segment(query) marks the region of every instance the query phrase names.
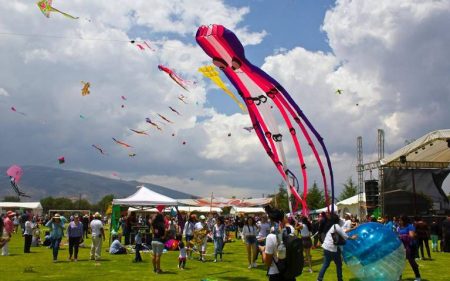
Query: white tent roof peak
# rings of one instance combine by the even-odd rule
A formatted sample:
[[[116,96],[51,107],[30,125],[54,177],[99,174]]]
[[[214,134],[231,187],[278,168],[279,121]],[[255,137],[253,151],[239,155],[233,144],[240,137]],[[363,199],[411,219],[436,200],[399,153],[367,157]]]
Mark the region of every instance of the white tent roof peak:
[[[122,199],[113,199],[113,205],[137,206],[146,206],[167,205],[178,205],[176,200],[166,196],[153,191],[149,189],[144,186],[138,186],[139,189],[132,195],[126,198]]]
[[[449,145],[450,135],[450,129],[440,130],[431,132],[423,136],[404,147],[400,149],[389,155],[380,161],[380,165],[386,165],[392,162],[400,161],[400,157],[406,157],[406,161],[417,162],[450,162],[450,149]]]

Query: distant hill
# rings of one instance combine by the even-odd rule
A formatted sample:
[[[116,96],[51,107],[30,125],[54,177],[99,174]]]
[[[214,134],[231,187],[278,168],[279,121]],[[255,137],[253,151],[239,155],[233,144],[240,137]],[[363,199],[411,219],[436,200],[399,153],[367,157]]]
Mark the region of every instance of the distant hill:
[[[113,179],[82,172],[39,166],[22,166],[24,174],[19,185],[22,191],[32,198],[21,198],[22,201],[36,201],[48,196],[57,197],[66,197],[76,199],[80,196],[94,204],[106,195],[110,194],[114,194],[116,198],[121,198],[126,197],[134,193],[137,185],[143,185],[156,192],[175,199],[183,199],[197,197],[191,194],[185,193],[161,186],[148,183],[139,183],[135,181],[128,181],[117,179]],[[4,176],[0,177],[0,198],[7,196],[15,196],[15,194],[10,186],[9,178],[4,174],[8,167],[0,167],[0,170]]]

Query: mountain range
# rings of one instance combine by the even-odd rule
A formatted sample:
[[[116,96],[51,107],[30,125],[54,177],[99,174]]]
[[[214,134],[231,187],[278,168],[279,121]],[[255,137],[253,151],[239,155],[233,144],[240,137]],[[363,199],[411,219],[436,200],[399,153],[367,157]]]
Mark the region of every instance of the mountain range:
[[[180,199],[197,198],[197,196],[154,184],[134,181],[129,181],[118,179],[113,179],[84,172],[41,166],[22,166],[23,170],[23,175],[19,184],[21,190],[32,198],[26,198],[22,197],[20,201],[38,201],[43,198],[48,196],[57,197],[65,197],[77,200],[81,196],[82,199],[86,199],[92,203],[96,203],[107,194],[114,194],[115,198],[123,198],[133,194],[137,189],[137,185],[142,185],[156,192],[175,199]],[[7,196],[16,196],[12,188],[11,189],[9,178],[3,173],[4,176],[0,177],[0,198]],[[6,171],[8,167],[0,167],[0,171]]]

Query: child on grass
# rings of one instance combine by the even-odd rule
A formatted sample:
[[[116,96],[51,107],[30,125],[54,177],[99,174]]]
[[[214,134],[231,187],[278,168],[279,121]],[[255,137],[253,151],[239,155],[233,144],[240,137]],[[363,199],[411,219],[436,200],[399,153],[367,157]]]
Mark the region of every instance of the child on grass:
[[[140,230],[136,232],[135,239],[135,257],[134,262],[142,262],[142,258],[140,254],[140,250],[142,249],[142,239],[141,232]]]
[[[178,256],[179,261],[178,268],[184,270],[186,262],[187,257],[187,253],[186,248],[181,238],[182,237],[177,237],[177,238],[179,242],[178,246],[179,250],[179,258]]]

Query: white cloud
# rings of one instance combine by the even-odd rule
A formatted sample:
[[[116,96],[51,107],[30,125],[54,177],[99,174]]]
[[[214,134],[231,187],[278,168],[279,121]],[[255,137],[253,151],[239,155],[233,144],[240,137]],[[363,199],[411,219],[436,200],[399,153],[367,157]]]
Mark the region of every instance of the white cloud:
[[[447,76],[450,71],[450,62],[444,58],[450,56],[450,37],[445,29],[450,23],[450,5],[448,1],[344,1],[337,1],[335,7],[327,12],[322,30],[328,35],[332,53],[312,52],[299,47],[281,52],[266,58],[263,68],[280,82],[291,94],[324,138],[329,150],[334,153],[334,169],[338,171],[349,170],[345,173],[335,172],[337,183],[342,182],[351,174],[355,175],[354,169],[342,169],[349,163],[354,162],[357,135],[363,136],[364,146],[369,153],[376,151],[376,129],[381,128],[386,131],[387,153],[403,145],[405,139],[416,138],[432,130],[448,128],[450,97],[450,81]],[[343,89],[343,95],[335,94],[336,89]]]
[[[57,1],[57,9],[83,17],[76,22],[54,13],[49,20],[38,13],[37,6],[14,1],[0,0],[1,30],[5,32],[51,35],[56,37],[36,36],[12,36],[0,41],[0,86],[0,96],[9,95],[12,103],[28,116],[19,116],[7,110],[0,110],[0,130],[10,132],[2,137],[0,148],[3,163],[45,164],[64,154],[66,158],[66,168],[82,169],[107,175],[115,171],[125,178],[151,182],[206,196],[212,191],[218,195],[255,196],[273,191],[273,187],[281,180],[254,133],[249,133],[241,128],[250,125],[249,116],[240,114],[226,116],[206,106],[206,91],[209,86],[197,71],[197,67],[210,61],[194,43],[193,35],[200,24],[221,23],[235,31],[243,42],[250,45],[260,43],[266,34],[264,30],[254,31],[244,20],[250,8],[236,8],[217,0],[199,3],[195,1],[128,1],[121,3],[120,8],[105,0],[95,1],[86,6],[85,1]],[[374,3],[367,1],[340,1],[327,14],[323,25],[332,49],[332,53],[312,52],[300,47],[284,50],[266,58],[263,68],[288,90],[325,139],[334,164],[337,187],[354,172],[355,137],[363,135],[366,151],[371,155],[375,152],[376,128],[385,128],[389,148],[396,148],[407,139],[416,138],[429,131],[448,126],[450,97],[448,74],[450,70],[449,54],[450,36],[446,29],[450,24],[448,1],[382,1]],[[183,78],[199,82],[187,93],[157,68],[157,64],[165,64],[175,69]],[[146,116],[158,121],[157,112],[174,121],[173,125],[163,125],[161,133],[144,122]],[[157,52],[141,51],[127,41],[136,37],[147,39],[156,46]],[[320,182],[320,175],[312,155],[308,153],[306,158],[311,180]],[[91,82],[91,96],[81,97],[81,80]],[[133,149],[126,149],[113,143],[111,136],[132,144]],[[133,134],[128,128],[148,129],[149,137]],[[105,157],[92,148],[92,144],[99,144],[109,154]],[[187,95],[187,106],[176,98],[181,94]],[[183,114],[179,117],[167,107],[172,105]],[[296,162],[296,155],[289,153],[289,162]],[[136,158],[128,158],[128,152],[136,152]],[[337,88],[344,90],[342,95],[334,94]],[[119,99],[123,94],[127,101]],[[82,121],[80,114],[88,118]]]
[[[0,88],[0,96],[7,97],[9,96],[8,92],[3,88]]]

